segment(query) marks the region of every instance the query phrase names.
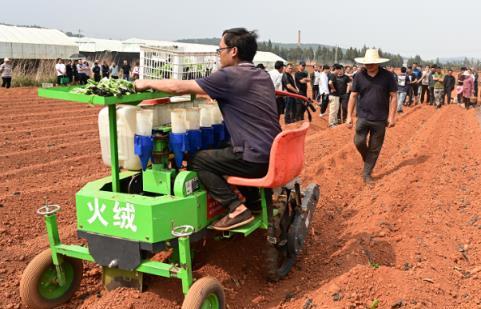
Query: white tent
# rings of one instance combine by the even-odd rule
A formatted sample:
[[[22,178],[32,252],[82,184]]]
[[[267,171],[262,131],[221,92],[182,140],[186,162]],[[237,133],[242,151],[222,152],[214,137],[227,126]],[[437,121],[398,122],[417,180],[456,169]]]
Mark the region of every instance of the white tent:
[[[0,58],[8,57],[15,59],[46,59],[67,58],[73,54],[78,53],[79,49],[77,45],[67,36],[59,30],[52,29],[34,28],[10,26],[0,25]]]
[[[106,51],[117,52],[121,52],[123,48],[122,41],[118,40],[101,39],[93,38],[83,37],[81,38],[72,38],[73,42],[78,45],[80,53],[83,52],[101,52]]]

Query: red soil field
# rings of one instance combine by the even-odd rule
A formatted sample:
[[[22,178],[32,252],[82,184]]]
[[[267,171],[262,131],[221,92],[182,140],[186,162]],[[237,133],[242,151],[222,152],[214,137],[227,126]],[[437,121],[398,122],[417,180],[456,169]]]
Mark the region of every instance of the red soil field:
[[[481,130],[477,110],[466,110],[452,103],[438,110],[426,105],[406,108],[394,128],[388,129],[383,149],[374,173],[375,185],[364,185],[361,178],[362,162],[353,144],[353,131],[341,126],[327,130],[326,119],[315,115],[306,140],[305,168],[302,177],[304,185],[314,181],[321,186],[321,194],[304,252],[287,278],[275,284],[264,281],[262,248],[265,241],[262,230],[247,238],[237,237],[230,240],[209,241],[198,255],[203,264],[195,272],[196,277],[208,275],[216,277],[224,286],[229,308],[368,308],[378,301],[378,308],[481,308],[480,282],[481,278],[481,188],[479,184],[481,172]],[[58,217],[61,240],[65,243],[82,243],[76,238],[75,194],[85,183],[109,174],[109,169],[102,165],[97,127],[98,108],[66,102],[38,98],[34,88],[0,90],[0,164],[0,308],[22,308],[19,292],[19,283],[22,272],[30,260],[48,246],[44,222],[34,211],[47,200],[63,207]],[[142,293],[127,288],[108,292],[102,288],[100,268],[92,263],[86,263],[81,288],[64,308],[180,308],[183,298],[179,281],[147,276],[147,291]]]

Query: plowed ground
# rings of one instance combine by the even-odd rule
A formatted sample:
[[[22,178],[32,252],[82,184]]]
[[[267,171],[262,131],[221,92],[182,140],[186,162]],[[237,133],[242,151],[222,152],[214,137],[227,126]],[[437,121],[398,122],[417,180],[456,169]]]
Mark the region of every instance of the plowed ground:
[[[262,275],[264,238],[261,231],[251,237],[208,242],[198,255],[203,264],[195,273],[196,277],[213,275],[224,285],[229,308],[368,308],[377,301],[379,308],[481,308],[480,282],[481,278],[481,189],[480,184],[481,132],[476,109],[467,111],[456,105],[449,105],[435,111],[430,105],[407,108],[395,127],[388,130],[384,146],[374,174],[375,185],[364,185],[361,180],[362,162],[352,143],[353,131],[342,126],[331,129],[326,129],[326,119],[315,115],[306,142],[305,168],[302,176],[304,185],[314,181],[321,186],[321,195],[304,252],[287,278],[276,284],[267,283]],[[44,224],[34,211],[47,200],[63,207],[58,217],[61,240],[66,243],[80,243],[76,236],[74,195],[85,183],[109,174],[109,170],[101,162],[97,125],[98,108],[71,103],[37,98],[34,89],[1,89],[0,94],[0,164],[0,308],[20,308],[19,281],[23,270],[31,259],[48,246]],[[102,289],[100,269],[92,263],[85,263],[86,268],[81,288],[64,308],[181,308],[182,296],[179,282],[151,277],[146,278],[147,292],[141,293],[126,288],[108,292]]]

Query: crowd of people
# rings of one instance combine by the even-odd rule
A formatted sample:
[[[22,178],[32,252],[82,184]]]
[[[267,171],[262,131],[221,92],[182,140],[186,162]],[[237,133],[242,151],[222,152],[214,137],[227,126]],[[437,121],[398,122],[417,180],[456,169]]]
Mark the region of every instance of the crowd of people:
[[[55,68],[57,79],[57,84],[60,85],[76,84],[85,85],[90,77],[97,82],[102,78],[111,78],[115,79],[122,78],[126,80],[135,80],[139,78],[139,63],[137,62],[133,68],[131,66],[127,60],[123,60],[123,64],[119,66],[116,62],[113,62],[109,65],[107,61],[103,61],[101,65],[98,60],[95,60],[92,66],[86,59],[78,60],[67,60],[66,63],[63,59],[59,58],[56,63]]]
[[[364,69],[363,65],[344,66],[340,64],[326,65],[319,66],[314,63],[312,72],[308,74],[306,70],[306,64],[302,60],[296,67],[291,63],[285,64],[281,61],[276,61],[274,70],[268,71],[276,89],[307,96],[307,84],[311,84],[312,94],[311,98],[319,103],[320,109],[320,116],[328,115],[328,123],[330,127],[334,127],[346,121],[348,103],[352,87],[353,77],[360,71]],[[444,104],[457,103],[469,108],[476,105],[478,93],[478,74],[474,68],[462,67],[460,72],[455,77],[452,69],[443,70],[439,65],[425,66],[423,71],[416,62],[412,66],[402,67],[398,71],[388,65],[384,68],[392,73],[397,85],[398,101],[397,112],[402,114],[404,106],[411,106],[423,103],[439,108]],[[284,114],[286,124],[302,120],[306,108],[294,98],[285,98],[279,97],[277,102],[279,114]]]
[[[409,106],[423,103],[435,106],[440,109],[442,105],[454,103],[463,104],[466,109],[476,105],[478,93],[478,72],[473,68],[462,67],[456,77],[453,70],[449,68],[446,70],[437,65],[427,66],[422,71],[415,62],[412,66],[406,67],[402,67],[399,74],[395,73],[392,68],[388,68],[393,74],[398,86],[398,101],[397,112],[403,112],[403,106]],[[455,91],[455,97],[452,96]]]

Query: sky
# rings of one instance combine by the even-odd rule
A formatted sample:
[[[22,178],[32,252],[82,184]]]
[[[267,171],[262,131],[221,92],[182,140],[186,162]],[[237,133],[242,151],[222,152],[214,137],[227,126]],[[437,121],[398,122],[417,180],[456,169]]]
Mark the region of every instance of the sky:
[[[344,47],[375,46],[392,53],[398,53],[406,57],[419,55],[424,59],[455,57],[481,58],[481,40],[479,35],[481,28],[481,0],[404,0],[400,1],[386,0],[305,0],[301,1],[243,0],[238,2],[215,0],[177,1],[147,0],[84,0],[80,1],[34,0],[14,0],[3,4],[0,22],[21,25],[35,25],[83,34],[89,37],[119,39],[137,38],[167,40],[220,37],[223,30],[234,27],[244,27],[250,30],[257,29],[259,40],[286,43],[297,43],[297,31],[301,30],[301,43],[316,43]]]

